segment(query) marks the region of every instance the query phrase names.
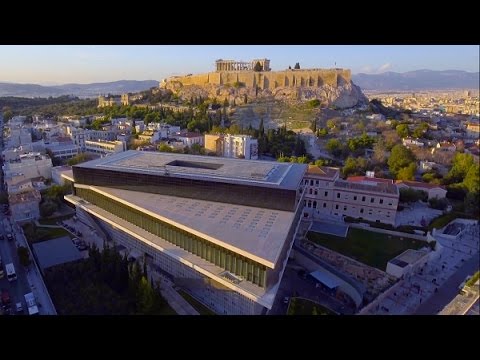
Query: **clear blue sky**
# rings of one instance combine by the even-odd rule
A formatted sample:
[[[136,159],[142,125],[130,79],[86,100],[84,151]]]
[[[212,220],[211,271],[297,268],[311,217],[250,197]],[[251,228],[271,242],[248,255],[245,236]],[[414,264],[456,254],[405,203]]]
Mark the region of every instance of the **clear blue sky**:
[[[299,62],[302,68],[316,67],[321,68],[337,67],[350,68],[353,73],[379,73],[387,71],[402,72],[421,69],[442,70],[463,70],[473,72],[479,71],[479,46],[475,45],[462,46],[456,45],[435,46],[431,45],[388,45],[349,45],[334,46],[330,45],[250,45],[224,45],[162,46],[158,45],[146,46],[58,45],[24,46],[10,46],[0,45],[0,81],[24,83],[53,84],[101,82],[120,80],[160,80],[172,75],[207,72],[214,70],[214,61],[219,58],[241,60],[247,61],[255,58],[270,58],[272,70],[282,70]]]

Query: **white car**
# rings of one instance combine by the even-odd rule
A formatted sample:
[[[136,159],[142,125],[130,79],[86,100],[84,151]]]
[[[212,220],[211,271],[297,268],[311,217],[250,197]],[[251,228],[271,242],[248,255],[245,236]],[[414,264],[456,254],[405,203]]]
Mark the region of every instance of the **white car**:
[[[23,312],[23,309],[22,304],[23,303],[20,302],[16,303],[16,310],[18,313]]]

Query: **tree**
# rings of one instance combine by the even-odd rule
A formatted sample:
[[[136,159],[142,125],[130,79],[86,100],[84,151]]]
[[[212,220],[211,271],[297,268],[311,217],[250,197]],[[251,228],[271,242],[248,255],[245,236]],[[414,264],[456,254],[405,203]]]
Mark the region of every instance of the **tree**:
[[[172,148],[168,145],[164,143],[163,143],[158,146],[158,151],[163,152],[169,152],[169,153],[173,152]]]
[[[374,152],[372,158],[373,162],[380,165],[385,163],[387,159],[387,156],[386,151],[387,151],[385,142],[383,138],[379,138],[376,142],[373,148]]]
[[[328,119],[330,120],[327,120],[326,124],[327,128],[329,128],[331,130],[335,128],[336,126],[336,124],[334,120],[332,119]]]
[[[428,123],[424,122],[421,122],[414,130],[412,135],[416,138],[421,138],[428,129],[429,128]]]
[[[294,69],[300,69],[300,65],[299,62],[297,62],[294,67]]]
[[[409,165],[398,170],[396,178],[398,179],[396,180],[414,180],[414,177],[416,169],[416,164],[414,163],[410,163]]]
[[[396,175],[399,170],[410,165],[410,163],[417,161],[411,150],[400,144],[393,146],[390,156],[388,160],[389,169],[392,174]]]
[[[446,177],[446,180],[449,184],[462,182],[465,178],[470,169],[474,164],[474,160],[472,154],[462,153],[456,153],[453,159],[452,163],[452,167]]]
[[[55,202],[51,201],[46,201],[41,204],[40,205],[40,213],[41,217],[48,217],[52,215],[58,208],[58,206]]]
[[[417,190],[409,188],[401,188],[399,192],[400,194],[400,199],[399,197],[400,202],[404,202],[408,203],[415,202],[420,200],[425,201],[428,199],[428,195],[425,191],[421,190]]]
[[[365,173],[367,166],[367,161],[365,158],[361,157],[356,158],[350,157],[348,157],[345,162],[345,164],[343,168],[342,169],[343,176],[346,177],[354,175],[360,175]]]
[[[263,66],[259,63],[261,62],[257,61],[254,67],[254,71],[257,72],[259,72],[263,71]]]
[[[480,168],[478,162],[477,164],[473,164],[469,169],[463,181],[463,184],[466,189],[469,193],[476,193],[480,192]]]
[[[318,128],[317,135],[319,137],[324,137],[328,135],[328,129],[326,128],[320,128],[319,130]]]
[[[83,153],[80,153],[75,156],[67,161],[68,166],[72,166],[86,161],[89,160],[87,154]]]
[[[17,249],[17,253],[21,264],[26,267],[27,266],[31,263],[29,249],[23,246],[19,246]]]
[[[325,148],[334,156],[338,156],[341,154],[343,145],[342,144],[339,139],[334,138],[327,141]]]
[[[405,138],[409,136],[409,132],[408,125],[406,124],[401,124],[396,127],[396,131],[399,137],[401,138]]]

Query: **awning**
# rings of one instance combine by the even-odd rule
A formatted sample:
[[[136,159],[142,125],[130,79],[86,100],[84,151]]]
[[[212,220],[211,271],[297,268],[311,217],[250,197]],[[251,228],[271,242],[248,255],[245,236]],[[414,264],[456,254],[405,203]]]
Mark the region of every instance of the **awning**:
[[[339,286],[340,282],[335,278],[328,273],[321,270],[318,270],[311,273],[310,274],[310,275],[330,289],[333,289]]]

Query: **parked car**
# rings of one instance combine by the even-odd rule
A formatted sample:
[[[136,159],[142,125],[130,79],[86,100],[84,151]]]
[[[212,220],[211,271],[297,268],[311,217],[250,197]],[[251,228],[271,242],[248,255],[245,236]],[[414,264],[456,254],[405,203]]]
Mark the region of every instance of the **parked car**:
[[[21,304],[21,302],[17,302],[16,305],[16,309],[17,313],[19,313],[23,312],[22,302]]]

